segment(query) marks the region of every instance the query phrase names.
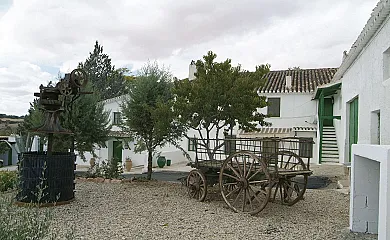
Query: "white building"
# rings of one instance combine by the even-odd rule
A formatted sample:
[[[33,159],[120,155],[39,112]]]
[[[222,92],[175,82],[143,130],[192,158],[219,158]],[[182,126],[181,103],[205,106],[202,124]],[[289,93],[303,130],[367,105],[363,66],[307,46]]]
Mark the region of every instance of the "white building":
[[[239,136],[281,137],[299,137],[312,139],[315,143],[313,147],[312,159],[311,162],[317,164],[319,163],[319,148],[318,131],[317,102],[312,100],[313,94],[317,86],[328,84],[337,70],[336,68],[322,68],[318,69],[298,69],[290,70],[270,71],[266,77],[267,79],[264,86],[258,94],[266,96],[270,106],[259,110],[260,112],[274,116],[265,120],[273,125],[270,127],[263,127],[259,133],[244,133]],[[330,162],[338,161],[338,153],[337,148],[324,153],[327,161]],[[336,138],[330,135],[328,140],[325,144],[325,148],[331,144],[335,144]],[[334,133],[333,122],[327,123],[330,134]]]
[[[316,95],[320,103],[326,96],[334,99],[333,111],[335,116],[333,120],[336,128],[338,144],[340,153],[339,163],[352,163],[351,184],[350,227],[351,231],[377,233],[380,240],[390,239],[390,114],[390,0],[381,0],[374,9],[367,23],[348,53],[344,53],[343,61],[330,84],[317,90]],[[335,120],[337,115],[341,120]]]
[[[312,100],[312,96],[315,89],[318,85],[329,83],[337,69],[333,68],[324,68],[320,69],[307,69],[274,71],[270,71],[267,75],[267,80],[264,86],[260,91],[260,95],[266,96],[268,101],[272,105],[259,110],[265,114],[269,114],[274,117],[265,119],[273,125],[270,127],[263,127],[260,132],[252,133],[246,133],[234,130],[233,134],[238,137],[302,137],[311,139],[315,142],[312,155],[312,163],[318,163],[317,116],[317,102]],[[113,125],[112,130],[110,135],[111,139],[106,142],[107,148],[101,148],[96,151],[99,160],[104,160],[116,157],[120,159],[124,162],[127,157],[131,158],[134,166],[144,165],[147,158],[147,153],[133,153],[134,145],[126,146],[126,137],[116,125],[121,117],[121,111],[120,106],[126,95],[114,98],[103,101],[105,110],[110,111],[110,119]],[[173,146],[169,145],[157,150],[162,152],[165,157],[172,160],[172,164],[187,161],[182,152],[182,151]],[[189,140],[185,138],[180,142],[181,148],[188,152],[193,161],[195,158],[193,149]],[[189,80],[195,79],[194,73],[196,72],[195,62],[191,62],[189,69]],[[187,136],[199,138],[198,132],[190,131]],[[76,164],[87,165],[79,156]],[[87,161],[93,155],[87,154]],[[219,138],[223,138],[223,132],[221,131]],[[215,131],[212,136],[215,137]]]
[[[134,153],[134,142],[129,143],[128,137],[123,133],[118,125],[121,115],[121,105],[127,96],[124,95],[103,101],[104,109],[110,113],[110,121],[113,125],[109,136],[111,138],[106,143],[106,147],[99,148],[94,152],[97,156],[97,161],[107,160],[115,157],[121,159],[124,164],[126,158],[130,158],[133,162],[133,166],[140,166],[146,164],[148,153],[145,151],[141,153]],[[172,164],[188,161],[181,150],[178,149],[174,146],[168,144],[162,148],[157,148],[156,151],[161,153],[166,159],[170,159]],[[77,165],[89,165],[89,160],[94,157],[89,153],[85,153],[87,162],[84,162],[79,155],[76,161]],[[187,151],[188,140],[183,140],[180,145]],[[157,156],[153,157],[153,165],[156,166]]]

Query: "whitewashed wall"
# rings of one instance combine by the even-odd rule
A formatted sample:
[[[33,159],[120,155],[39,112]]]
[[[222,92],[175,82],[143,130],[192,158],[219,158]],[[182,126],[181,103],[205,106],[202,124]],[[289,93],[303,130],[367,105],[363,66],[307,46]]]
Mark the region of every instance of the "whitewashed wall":
[[[272,123],[271,127],[280,128],[305,127],[313,127],[317,128],[318,121],[317,120],[317,101],[312,100],[312,93],[269,93],[261,95],[268,97],[280,97],[280,117],[267,118],[266,121]],[[289,136],[304,137],[309,137],[313,138],[314,143],[313,148],[313,157],[310,162],[314,164],[319,164],[318,156],[319,152],[319,141],[317,140],[318,132],[292,132]],[[266,107],[259,110],[261,113],[266,114],[267,112],[267,107]],[[279,135],[273,135],[277,137]],[[286,137],[284,135],[280,137]]]
[[[390,24],[388,18],[383,26],[363,50],[351,66],[345,73],[342,79],[342,110],[341,109],[342,116],[341,125],[338,129],[337,137],[339,138],[339,142],[345,142],[345,148],[340,148],[340,155],[344,156],[344,161],[348,163],[349,141],[348,136],[349,127],[348,123],[349,115],[349,102],[358,96],[359,100],[358,144],[370,144],[375,143],[374,135],[375,128],[375,124],[372,118],[373,112],[380,110],[381,119],[380,122],[380,138],[381,144],[386,145],[390,144],[390,54]]]
[[[281,97],[281,117],[269,118],[266,120],[272,123],[272,127],[283,127],[287,128],[308,126],[306,127],[316,127],[316,124],[313,124],[317,110],[316,102],[311,100],[313,96],[309,93],[300,94],[294,93],[287,94],[266,94],[270,97]],[[180,150],[170,144],[156,150],[167,158],[172,160],[172,164],[188,161]],[[133,166],[143,166],[147,157],[147,152],[138,153],[134,153],[134,143],[130,144],[130,149],[124,149],[122,153],[122,161],[125,161],[126,157],[130,157],[133,162]],[[123,97],[119,97],[114,99],[110,100],[105,103],[105,109],[110,112],[110,121],[113,122],[113,113],[121,111],[120,107]],[[111,139],[106,142],[108,148],[102,148],[96,151],[99,160],[104,160],[112,158],[112,142],[115,139]],[[315,132],[298,132],[293,134],[290,136],[307,137],[312,137],[316,143],[317,141]],[[82,165],[88,165],[88,162],[92,155],[88,153],[85,155],[88,161],[84,163],[80,157],[77,158],[77,164]],[[187,151],[188,149],[188,139],[184,138],[180,142],[180,146]],[[200,138],[198,131],[190,130],[187,136]],[[195,152],[188,152],[193,162],[195,159]],[[266,108],[259,109],[262,113],[266,114],[267,110]],[[117,131],[121,130],[117,126],[113,126],[112,130]],[[313,163],[317,163],[317,156],[314,154]],[[212,130],[211,138],[215,138],[215,130]],[[220,130],[219,137],[223,139],[223,131]],[[318,148],[315,143],[313,151],[316,153]],[[235,127],[233,134],[239,135],[237,130]],[[153,165],[156,165],[156,156],[153,160]]]
[[[294,127],[298,126],[301,127],[305,126],[310,127],[316,127],[316,123],[313,123],[316,117],[317,113],[317,102],[312,100],[312,93],[269,93],[265,94],[260,94],[267,97],[280,97],[280,117],[267,118],[266,121],[271,122],[273,127]],[[260,109],[260,112],[266,114],[267,112],[267,107]]]

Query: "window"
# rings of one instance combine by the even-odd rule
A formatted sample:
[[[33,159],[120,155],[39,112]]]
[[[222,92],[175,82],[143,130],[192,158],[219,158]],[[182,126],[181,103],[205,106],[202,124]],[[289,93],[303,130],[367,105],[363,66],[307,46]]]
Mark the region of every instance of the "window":
[[[226,155],[229,155],[236,152],[236,135],[228,135],[226,136],[225,137],[224,147],[224,151]]]
[[[195,151],[196,149],[197,139],[195,138],[189,138],[188,141],[188,151]]]
[[[121,113],[119,112],[114,112],[113,124],[115,125],[119,125],[121,122]]]
[[[268,98],[268,102],[267,115],[271,117],[280,117],[280,98]]]
[[[313,138],[302,138],[299,143],[299,156],[301,157],[308,158],[312,158],[313,156]]]

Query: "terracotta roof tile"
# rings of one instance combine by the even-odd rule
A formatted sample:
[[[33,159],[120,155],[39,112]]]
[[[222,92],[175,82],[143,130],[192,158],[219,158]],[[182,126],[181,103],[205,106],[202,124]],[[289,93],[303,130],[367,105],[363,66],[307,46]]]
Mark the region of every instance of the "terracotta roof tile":
[[[286,70],[270,71],[266,76],[267,79],[261,92],[265,93],[270,92],[314,92],[317,86],[329,83],[332,79],[338,68],[320,68],[318,69],[308,69],[290,70]],[[286,76],[291,76],[292,80],[292,84],[291,89],[286,89],[285,82]]]

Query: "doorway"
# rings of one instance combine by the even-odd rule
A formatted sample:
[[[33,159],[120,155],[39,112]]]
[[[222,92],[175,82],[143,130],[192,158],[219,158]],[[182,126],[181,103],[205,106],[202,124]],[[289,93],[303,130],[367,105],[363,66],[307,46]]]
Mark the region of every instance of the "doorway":
[[[351,162],[352,148],[352,144],[357,144],[358,140],[358,98],[355,99],[349,103],[349,162]]]
[[[122,159],[122,141],[113,141],[113,158],[118,159],[121,163]]]
[[[333,117],[333,99],[331,98],[324,98],[324,116],[329,117]],[[322,126],[333,126],[333,118],[328,118],[330,119],[325,118],[323,122],[324,125]]]

